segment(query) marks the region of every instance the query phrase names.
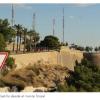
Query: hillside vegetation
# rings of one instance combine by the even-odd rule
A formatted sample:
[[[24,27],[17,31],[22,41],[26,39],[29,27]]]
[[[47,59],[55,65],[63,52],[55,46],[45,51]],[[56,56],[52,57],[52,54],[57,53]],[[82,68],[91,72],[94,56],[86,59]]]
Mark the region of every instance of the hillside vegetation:
[[[63,84],[65,80],[65,77],[68,77],[68,69],[65,67],[64,67],[57,65],[48,65],[34,64],[33,66],[29,66],[23,69],[21,69],[9,72],[8,74],[1,78],[2,81],[5,86],[8,86],[12,87],[13,86],[17,86],[19,89],[20,90],[24,89],[26,86],[40,87],[44,87],[49,88],[58,87],[56,86],[60,83],[61,84]]]
[[[91,62],[86,59],[83,59],[81,63],[77,63],[76,61],[76,66],[74,68],[74,72],[70,72],[70,77],[67,78],[65,84],[66,85],[62,85],[58,86],[58,88],[59,86],[58,91],[62,91],[75,92],[100,92],[100,67],[95,65],[91,64]]]
[[[63,66],[57,65],[46,65],[38,63],[39,64],[35,64],[32,66],[28,66],[24,68],[16,70],[13,70],[11,71],[0,79],[0,87],[4,87],[6,86],[12,88],[14,86],[15,86],[19,89],[17,90],[20,91],[24,89],[24,88],[29,86],[30,87],[36,88],[37,87],[53,88],[57,89],[54,91],[65,92],[100,92],[100,67],[92,64],[86,59],[83,59],[81,63],[78,63],[76,60],[76,66],[74,67],[74,71],[68,70],[68,68]]]

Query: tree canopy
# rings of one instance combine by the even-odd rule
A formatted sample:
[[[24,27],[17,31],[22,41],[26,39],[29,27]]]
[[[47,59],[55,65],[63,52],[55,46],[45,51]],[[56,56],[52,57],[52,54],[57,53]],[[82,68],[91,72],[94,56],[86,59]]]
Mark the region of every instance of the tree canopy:
[[[60,44],[59,39],[57,37],[53,36],[49,35],[51,36],[46,36],[43,41],[40,42],[40,46],[44,47],[48,47],[48,49],[55,49],[59,48]]]
[[[5,20],[1,19],[0,20],[0,32],[4,37],[5,41],[7,41],[11,40],[11,37],[15,34],[15,30],[11,28],[10,23],[9,25],[8,19],[3,19]]]
[[[0,51],[4,51],[6,46],[6,44],[3,36],[0,32]]]
[[[81,91],[94,92],[99,91],[100,93],[100,67],[95,65],[91,64],[92,63],[87,60],[87,59],[83,59],[81,63],[76,65],[74,69],[74,70],[73,74],[72,72],[71,75],[67,81],[69,86],[72,86],[76,88],[76,91]]]

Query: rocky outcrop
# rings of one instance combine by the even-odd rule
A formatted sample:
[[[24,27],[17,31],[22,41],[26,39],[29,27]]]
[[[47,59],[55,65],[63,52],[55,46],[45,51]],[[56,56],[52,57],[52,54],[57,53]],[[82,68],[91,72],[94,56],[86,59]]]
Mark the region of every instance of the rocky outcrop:
[[[0,90],[0,92],[9,92],[10,90],[10,88],[8,87],[1,87]]]
[[[47,88],[43,87],[38,87],[34,88],[33,86],[28,86],[24,88],[25,89],[20,92],[47,92],[49,90]]]
[[[7,86],[11,86],[9,87],[15,86],[20,90],[18,91],[25,89],[23,90],[28,90],[25,87],[31,86],[34,88],[30,89],[29,90],[30,92],[37,88],[38,90],[42,90],[44,88],[40,89],[40,88],[38,89],[37,87],[44,87],[45,89],[48,88],[49,90],[55,88],[57,84],[63,83],[62,84],[65,82],[65,78],[69,76],[69,72],[68,74],[69,71],[67,67],[63,67],[59,65],[48,65],[34,64],[36,65],[26,67],[26,68],[19,69],[8,73],[7,75],[1,78],[1,79],[4,83]]]

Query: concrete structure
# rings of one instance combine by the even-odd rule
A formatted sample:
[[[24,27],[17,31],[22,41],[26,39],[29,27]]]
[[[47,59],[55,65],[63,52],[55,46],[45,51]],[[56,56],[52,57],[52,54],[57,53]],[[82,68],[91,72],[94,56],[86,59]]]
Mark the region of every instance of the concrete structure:
[[[84,57],[88,59],[91,63],[95,65],[100,66],[100,53],[84,53]]]

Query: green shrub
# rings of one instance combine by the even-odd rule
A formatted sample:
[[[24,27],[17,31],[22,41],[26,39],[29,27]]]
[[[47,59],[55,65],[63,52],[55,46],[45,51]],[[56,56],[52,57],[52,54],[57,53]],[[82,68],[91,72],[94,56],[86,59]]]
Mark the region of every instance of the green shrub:
[[[10,71],[6,68],[5,67],[1,73],[1,76],[4,76]]]
[[[5,86],[4,82],[0,79],[0,87],[4,87]]]
[[[0,51],[4,51],[6,46],[6,43],[4,39],[4,37],[0,32]]]
[[[57,87],[57,91],[62,92],[67,92],[68,91],[68,87],[66,83],[64,84],[58,84]]]
[[[74,69],[74,72],[72,73],[70,73],[70,77],[66,80],[68,84],[69,90],[67,91],[76,91],[76,89],[79,93],[80,91],[83,92],[81,91],[91,92],[95,92],[99,91],[100,93],[100,84],[99,86],[100,82],[100,68],[98,66],[94,65],[87,60],[88,59],[83,59],[81,63],[76,65]]]
[[[71,85],[71,86],[68,87],[68,92],[76,92],[77,91],[76,87]]]
[[[8,57],[7,62],[6,60],[6,65],[10,67],[10,68],[14,68],[13,67],[15,64],[15,62],[13,58],[12,57]]]

